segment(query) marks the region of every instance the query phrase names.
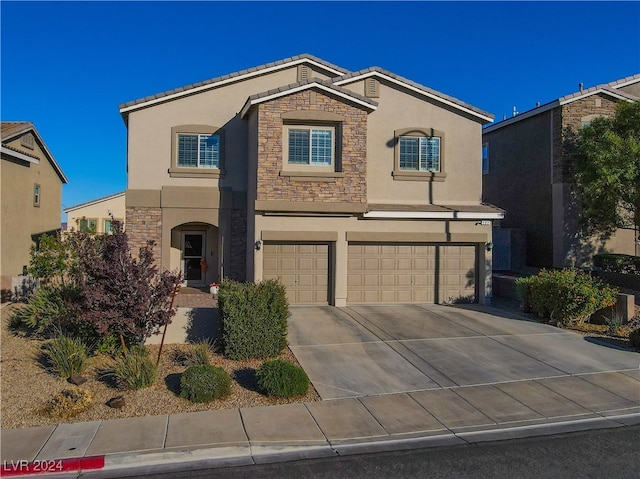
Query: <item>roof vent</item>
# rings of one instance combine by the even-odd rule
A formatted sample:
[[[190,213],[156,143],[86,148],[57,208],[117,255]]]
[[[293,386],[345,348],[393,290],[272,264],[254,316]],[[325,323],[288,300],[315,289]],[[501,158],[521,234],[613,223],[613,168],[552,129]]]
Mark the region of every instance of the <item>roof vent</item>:
[[[310,69],[308,65],[300,64],[299,66],[298,64],[297,77],[297,81],[300,82],[306,81],[309,79],[310,75]]]
[[[518,115],[518,112],[516,106],[515,107],[514,105],[513,110],[512,116],[514,117]]]
[[[29,149],[34,149],[34,145],[35,143],[33,134],[29,132],[30,133],[27,133],[21,137],[21,145]]]
[[[377,98],[380,96],[379,89],[379,81],[374,78],[369,77],[365,79],[365,96],[371,98]]]
[[[583,86],[584,86],[582,82],[580,83],[579,84],[579,92],[582,93],[583,91]]]
[[[540,101],[536,102],[536,108],[539,107],[540,107],[540,102],[538,102]]]

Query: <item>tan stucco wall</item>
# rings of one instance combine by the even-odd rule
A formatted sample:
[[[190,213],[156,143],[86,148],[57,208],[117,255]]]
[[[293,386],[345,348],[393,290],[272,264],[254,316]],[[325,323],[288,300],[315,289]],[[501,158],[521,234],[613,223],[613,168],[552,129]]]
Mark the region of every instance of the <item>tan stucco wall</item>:
[[[367,190],[369,203],[396,203],[477,204],[481,197],[481,124],[419,95],[404,91],[399,87],[380,80],[380,96],[374,100],[378,102],[378,108],[367,116]],[[443,146],[443,169],[447,176],[443,182],[409,181],[394,180],[392,173],[394,166],[394,131],[410,127],[431,128],[444,133]],[[364,90],[364,80],[343,86],[356,93],[362,94]]]
[[[424,242],[443,242],[447,241],[475,243],[481,243],[482,247],[478,247],[481,257],[478,278],[480,303],[488,302],[491,290],[491,252],[485,252],[484,244],[492,240],[491,226],[476,225],[474,221],[453,221],[361,220],[356,217],[337,218],[270,216],[255,216],[255,236],[250,239],[250,243],[267,238],[275,238],[267,233],[263,238],[263,232],[280,232],[292,240],[321,241],[332,240],[335,234],[335,262],[332,266],[334,273],[334,290],[333,305],[345,307],[347,295],[347,251],[349,233],[367,233],[367,237],[372,241],[388,241],[388,233],[392,232],[400,236],[404,235],[413,242],[418,242],[422,236]],[[263,262],[262,249],[257,251],[250,248],[249,253],[252,258],[254,275],[247,279],[258,281],[262,279]],[[363,241],[360,236],[357,241]]]
[[[297,67],[293,66],[280,71],[230,84],[218,88],[129,113],[128,136],[128,189],[160,189],[163,185],[180,186],[230,186],[233,190],[246,191],[247,122],[239,117],[239,112],[250,95],[297,82]],[[167,172],[171,165],[171,128],[175,126],[197,124],[214,126],[224,128],[224,141],[225,147],[223,163],[225,178],[218,180],[195,178],[171,178]],[[314,71],[313,76],[324,78],[328,76]]]
[[[1,257],[0,264],[2,279],[2,289],[11,289],[11,277],[22,273],[24,265],[29,265],[29,250],[33,243],[31,235],[53,230],[59,229],[61,224],[62,182],[37,142],[33,150],[26,150],[20,144],[20,138],[7,144],[23,151],[28,151],[41,159],[39,164],[11,161],[2,154],[1,169]],[[41,188],[40,207],[34,206],[34,184],[39,184]]]
[[[105,220],[111,220],[110,213],[115,220],[125,221],[125,194],[116,197],[98,201],[92,204],[75,208],[67,212],[67,229],[72,229],[79,230],[79,221],[84,218],[89,219],[97,219],[97,228],[96,233],[104,233]]]

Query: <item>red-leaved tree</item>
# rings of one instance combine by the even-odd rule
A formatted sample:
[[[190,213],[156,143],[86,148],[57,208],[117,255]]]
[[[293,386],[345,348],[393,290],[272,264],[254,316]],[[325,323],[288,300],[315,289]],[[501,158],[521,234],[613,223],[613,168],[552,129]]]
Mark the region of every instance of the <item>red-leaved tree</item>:
[[[154,241],[149,241],[139,249],[138,258],[134,258],[130,252],[127,235],[123,230],[121,223],[114,220],[111,225],[113,234],[101,235],[79,234],[76,239],[81,275],[77,278],[81,293],[81,304],[77,304],[82,321],[94,327],[100,335],[119,337],[123,348],[127,345],[140,345],[153,334],[157,334],[163,326],[170,323],[175,311],[171,306],[171,297],[181,281],[181,274],[165,271],[159,272],[153,256]]]

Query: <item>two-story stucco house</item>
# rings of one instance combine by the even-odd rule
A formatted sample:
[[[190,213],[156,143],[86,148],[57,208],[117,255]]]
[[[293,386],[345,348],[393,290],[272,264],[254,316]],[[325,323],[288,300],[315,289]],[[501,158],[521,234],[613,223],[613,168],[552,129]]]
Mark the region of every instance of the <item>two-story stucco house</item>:
[[[126,103],[119,108],[128,130],[128,185],[126,193],[126,225],[133,246],[152,238],[159,246],[161,266],[170,269],[182,269],[189,285],[202,286],[225,277],[252,281],[278,277],[286,286],[290,302],[344,306],[348,303],[443,302],[461,299],[485,302],[490,294],[491,254],[491,220],[503,217],[503,211],[481,202],[481,125],[493,120],[491,114],[377,67],[354,72],[304,54]]]
[[[9,299],[12,293],[12,277],[20,275],[29,264],[31,246],[36,244],[42,234],[56,234],[61,229],[62,185],[68,182],[66,177],[36,129],[31,122],[2,121],[1,126],[1,222],[0,237],[1,261],[0,259],[2,300]]]
[[[631,102],[640,100],[640,73],[613,82],[577,91],[487,127],[483,131],[483,199],[506,210],[506,217],[501,227],[526,230],[526,261],[529,266],[546,267],[589,266],[593,255],[605,249],[614,253],[636,254],[636,233],[631,229],[620,229],[604,243],[599,238],[584,238],[578,227],[578,205],[572,194],[572,177],[571,158],[564,143],[583,126],[599,116],[613,117],[617,102],[624,101]]]

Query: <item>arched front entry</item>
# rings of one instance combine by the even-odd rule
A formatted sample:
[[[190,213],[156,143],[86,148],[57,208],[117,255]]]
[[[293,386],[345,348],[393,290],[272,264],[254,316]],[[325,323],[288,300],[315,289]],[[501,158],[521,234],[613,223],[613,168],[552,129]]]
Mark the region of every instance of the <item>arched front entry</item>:
[[[220,263],[219,230],[216,226],[207,223],[191,222],[175,226],[171,230],[170,270],[181,270],[183,277],[183,286],[188,286],[200,288],[207,286],[213,282],[218,282],[220,278]]]

